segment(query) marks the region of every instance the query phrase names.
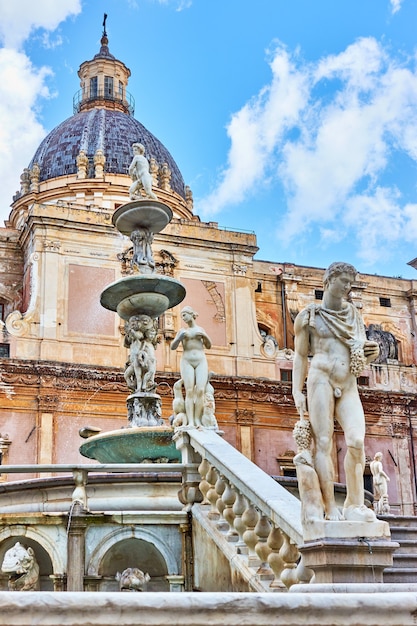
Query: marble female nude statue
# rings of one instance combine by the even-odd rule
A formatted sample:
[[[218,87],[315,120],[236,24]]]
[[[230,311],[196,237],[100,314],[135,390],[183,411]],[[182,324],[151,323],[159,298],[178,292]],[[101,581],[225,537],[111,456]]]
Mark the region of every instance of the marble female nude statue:
[[[178,332],[171,345],[171,349],[174,350],[182,343],[183,349],[183,354],[181,359],[180,368],[181,376],[185,391],[185,413],[187,420],[187,425],[192,426],[197,426],[201,425],[205,406],[205,396],[209,382],[209,375],[205,349],[211,349],[211,340],[203,329],[196,324],[197,313],[189,306],[185,306],[181,312],[181,318],[187,325],[186,329],[182,329]]]
[[[293,370],[293,396],[297,410],[302,419],[307,410],[307,404],[313,444],[313,465],[318,477],[323,504],[325,519],[332,520],[375,521],[374,512],[364,506],[364,494],[363,475],[365,464],[364,442],[365,432],[365,418],[357,387],[357,379],[364,367],[379,355],[378,343],[367,340],[361,315],[354,305],[346,300],[357,273],[354,267],[345,263],[336,262],[330,265],[324,276],[324,293],[321,305],[311,304],[300,312],[295,321],[295,352]],[[334,427],[334,418],[343,429],[347,450],[344,462],[347,492],[342,514],[336,506],[334,492],[334,472],[332,454]],[[302,391],[307,377],[307,399]]]
[[[373,477],[374,499],[374,508],[377,514],[388,514],[390,509],[388,499],[388,483],[390,479],[383,468],[382,461],[383,456],[381,452],[377,452],[370,464],[370,469]]]

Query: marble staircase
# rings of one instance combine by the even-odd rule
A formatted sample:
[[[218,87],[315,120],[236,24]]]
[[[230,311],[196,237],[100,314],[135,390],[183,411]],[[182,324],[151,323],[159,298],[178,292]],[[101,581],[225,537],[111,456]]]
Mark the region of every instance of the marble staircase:
[[[380,518],[389,523],[390,527],[392,541],[398,542],[400,546],[393,555],[393,566],[384,570],[383,577],[385,583],[413,583],[417,581],[417,517],[413,516],[396,516],[388,515]]]

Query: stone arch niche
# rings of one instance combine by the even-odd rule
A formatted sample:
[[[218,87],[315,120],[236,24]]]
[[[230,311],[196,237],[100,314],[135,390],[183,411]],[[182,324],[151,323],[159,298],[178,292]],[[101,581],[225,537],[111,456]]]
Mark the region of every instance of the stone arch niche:
[[[170,591],[170,586],[166,576],[179,574],[177,560],[168,545],[149,529],[133,529],[129,528],[109,535],[98,545],[91,556],[87,570],[87,575],[97,578],[97,591],[118,591],[119,587],[116,578],[116,573],[130,567],[137,567],[145,573],[149,573],[151,579],[147,585],[146,591]]]
[[[154,545],[142,539],[133,538],[129,538],[118,542],[112,546],[104,556],[100,564],[98,573],[101,578],[101,582],[99,588],[100,591],[119,591],[118,583],[115,579],[117,572],[121,572],[129,567],[136,567],[140,569],[145,573],[149,573],[151,579],[147,584],[146,591],[169,591],[169,586],[166,576],[168,572],[166,563],[162,555]]]
[[[0,543],[0,567],[3,562],[5,553],[18,542],[27,549],[28,547],[32,548],[39,566],[39,573],[40,591],[54,591],[54,584],[52,579],[53,569],[51,558],[46,549],[39,543],[33,539],[26,536],[20,536],[11,536]],[[0,590],[3,591],[8,590],[8,575],[0,571]]]

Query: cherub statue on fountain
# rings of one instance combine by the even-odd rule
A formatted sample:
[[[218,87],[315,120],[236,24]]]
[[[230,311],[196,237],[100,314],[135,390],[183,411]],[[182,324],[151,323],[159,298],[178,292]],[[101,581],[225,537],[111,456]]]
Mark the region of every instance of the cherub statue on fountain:
[[[128,170],[131,178],[133,182],[129,190],[129,196],[131,200],[142,199],[141,190],[145,192],[146,197],[157,200],[157,196],[152,192],[152,177],[149,170],[149,163],[144,155],[145,151],[143,144],[139,143],[134,143],[132,146],[134,156]]]

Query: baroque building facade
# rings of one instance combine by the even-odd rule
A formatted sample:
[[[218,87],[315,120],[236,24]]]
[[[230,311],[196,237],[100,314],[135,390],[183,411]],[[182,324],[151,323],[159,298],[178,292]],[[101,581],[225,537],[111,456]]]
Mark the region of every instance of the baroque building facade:
[[[45,137],[23,174],[5,227],[0,229],[0,310],[1,314],[0,447],[2,464],[89,463],[79,453],[79,430],[86,425],[106,431],[121,428],[126,422],[126,387],[123,372],[127,357],[121,320],[99,304],[102,289],[130,271],[131,242],[112,227],[112,213],[129,199],[131,146],[135,141],[144,144],[156,197],[172,209],[174,218],[164,231],[155,236],[153,248],[158,271],[180,280],[188,290],[183,304],[168,311],[159,319],[158,370],[158,391],[163,401],[163,417],[167,422],[172,413],[172,388],[178,377],[181,350],[171,351],[171,343],[181,323],[180,306],[191,305],[199,314],[198,322],[213,340],[207,355],[215,392],[217,421],[227,440],[269,474],[282,478],[295,476],[292,460],[295,450],[292,432],[297,416],[291,394],[291,377],[294,342],[293,322],[298,311],[311,302],[320,302],[324,269],[258,260],[256,234],[221,229],[216,222],[202,222],[193,210],[193,196],[172,156],[157,138],[134,118],[134,101],[127,91],[130,70],[110,53],[106,34],[94,59],[82,63],[79,70],[81,88],[74,98],[74,114]],[[416,448],[417,281],[360,274],[352,290],[352,301],[361,309],[368,335],[380,343],[380,358],[361,375],[359,382],[367,423],[366,450],[368,461],[381,450],[385,469],[391,477],[388,493],[392,511],[413,516],[417,505]],[[334,462],[339,483],[344,483],[342,433],[335,429]],[[3,473],[2,482],[17,478]],[[17,477],[24,480],[33,476],[22,474]]]

